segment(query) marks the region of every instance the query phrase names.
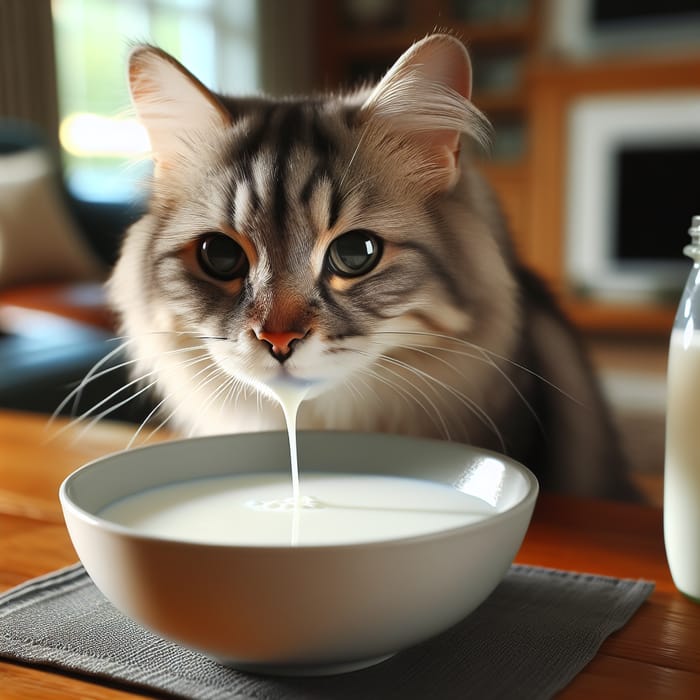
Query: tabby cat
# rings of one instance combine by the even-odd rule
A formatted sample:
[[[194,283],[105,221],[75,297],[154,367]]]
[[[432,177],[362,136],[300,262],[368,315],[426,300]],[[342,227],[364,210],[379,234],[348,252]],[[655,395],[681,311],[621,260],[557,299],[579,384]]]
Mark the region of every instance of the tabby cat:
[[[133,105],[151,140],[154,169],[148,213],[129,230],[108,288],[135,366],[135,377],[158,391],[160,413],[189,435],[283,428],[281,408],[265,396],[264,382],[283,376],[311,383],[311,392],[299,413],[299,428],[394,432],[462,441],[504,452],[530,466],[545,488],[599,496],[630,496],[624,465],[605,404],[577,338],[537,279],[519,264],[495,198],[473,165],[473,153],[490,138],[487,120],[470,102],[471,66],[464,44],[450,35],[432,35],[410,47],[376,86],[352,93],[296,99],[231,98],[213,94],[170,56],[151,46],[138,46],[130,56],[129,77]]]

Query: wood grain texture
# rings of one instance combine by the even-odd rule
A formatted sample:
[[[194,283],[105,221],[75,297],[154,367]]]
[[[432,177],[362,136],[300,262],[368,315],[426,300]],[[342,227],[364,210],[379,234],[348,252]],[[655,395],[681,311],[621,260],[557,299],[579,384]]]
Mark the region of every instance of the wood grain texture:
[[[595,658],[560,695],[565,699],[614,698],[694,700],[700,688],[700,607],[680,595],[673,585],[664,554],[661,510],[653,507],[594,501],[542,494],[535,515],[517,559],[521,563],[628,578],[642,578],[655,581],[657,589],[626,626],[606,640]],[[107,422],[85,434],[77,443],[65,434],[46,441],[45,418],[0,411],[0,591],[74,562],[76,557],[61,518],[56,492],[62,480],[78,466],[102,454],[123,448],[134,429]],[[62,673],[0,661],[0,696],[3,700],[68,699],[110,700],[140,696],[120,689],[81,680]]]

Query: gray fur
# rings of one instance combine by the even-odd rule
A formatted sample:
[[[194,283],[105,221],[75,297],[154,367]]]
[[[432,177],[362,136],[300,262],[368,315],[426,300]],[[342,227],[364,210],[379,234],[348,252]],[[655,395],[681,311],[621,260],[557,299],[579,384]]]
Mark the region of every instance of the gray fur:
[[[430,61],[465,60],[450,36],[427,39],[403,58],[403,67],[372,92],[298,100],[235,99],[204,95],[215,107],[195,106],[211,123],[169,139],[161,131],[168,116],[157,112],[161,151],[154,154],[159,167],[152,185],[151,211],[129,231],[109,289],[140,374],[156,377],[164,411],[185,433],[202,433],[280,428],[281,410],[254,390],[282,369],[255,332],[273,320],[309,329],[283,367],[300,378],[320,380],[300,411],[299,427],[389,431],[465,441],[506,452],[530,467],[547,487],[595,496],[632,496],[607,410],[577,337],[533,278],[520,267],[494,196],[473,165],[471,153],[485,132],[484,120],[465,98],[444,85],[432,85]],[[185,254],[202,235],[229,226],[257,255],[235,293],[194,269]],[[326,267],[326,249],[342,233],[358,229],[373,231],[384,243],[384,255],[374,270],[353,280],[338,279]],[[168,75],[160,54],[141,49],[134,100],[147,129],[160,97],[148,74],[150,62]],[[442,137],[459,123],[461,148],[454,165]],[[408,115],[406,110],[422,91],[438,96]],[[410,89],[398,82],[411,75]]]

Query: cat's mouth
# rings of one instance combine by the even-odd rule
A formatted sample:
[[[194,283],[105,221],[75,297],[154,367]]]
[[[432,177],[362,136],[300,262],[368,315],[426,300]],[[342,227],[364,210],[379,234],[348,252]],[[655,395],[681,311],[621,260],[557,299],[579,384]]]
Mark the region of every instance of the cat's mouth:
[[[280,368],[280,370],[263,379],[259,378],[249,382],[256,390],[265,395],[286,403],[298,403],[302,398],[315,396],[322,392],[327,384],[326,380],[319,378],[310,378],[298,376],[284,368]]]

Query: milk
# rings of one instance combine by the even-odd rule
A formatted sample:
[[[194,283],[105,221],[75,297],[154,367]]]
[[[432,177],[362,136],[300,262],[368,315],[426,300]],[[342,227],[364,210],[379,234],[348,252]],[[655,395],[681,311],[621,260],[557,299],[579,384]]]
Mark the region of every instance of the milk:
[[[299,476],[296,435],[296,418],[299,407],[313,384],[282,377],[261,387],[265,392],[280,403],[285,416],[290,447],[291,479],[288,471],[272,474],[239,475],[201,479],[159,487],[123,499],[109,506],[100,513],[103,518],[153,536],[212,544],[282,546],[351,544],[422,535],[475,522],[491,515],[495,509],[483,501],[445,485],[414,479],[376,475],[317,473]]]
[[[691,597],[700,599],[700,330],[695,330],[691,324],[684,328],[675,328],[671,335],[668,372],[668,396],[666,436],[664,488],[664,532],[667,557],[674,581],[679,590]]]
[[[204,543],[231,545],[286,546],[355,544],[427,534],[480,521],[494,513],[495,509],[482,500],[446,485],[415,479],[377,475],[318,473],[303,474],[301,481],[302,497],[297,505],[289,497],[289,472],[239,475],[191,480],[141,492],[116,502],[103,510],[99,516],[152,536]]]
[[[285,377],[275,380],[268,381],[263,388],[267,393],[279,403],[283,411],[287,428],[290,453],[290,459],[293,503],[298,506],[301,498],[299,480],[298,453],[296,435],[296,421],[299,407],[311,388],[312,383]]]

